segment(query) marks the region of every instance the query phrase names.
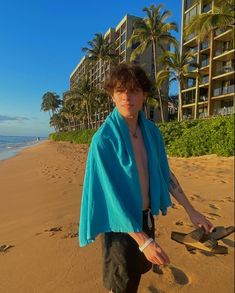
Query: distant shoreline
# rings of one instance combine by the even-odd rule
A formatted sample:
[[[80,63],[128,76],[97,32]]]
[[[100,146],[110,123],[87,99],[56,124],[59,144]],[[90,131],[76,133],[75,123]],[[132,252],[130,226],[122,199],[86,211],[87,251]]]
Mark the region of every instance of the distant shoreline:
[[[6,157],[4,157],[2,159],[0,155],[0,163],[4,161],[8,160],[16,156],[24,150],[32,147],[37,146],[42,143],[49,141],[48,139],[44,139],[37,141],[34,143],[29,145],[23,146],[18,149],[14,151],[9,151],[7,155],[7,151],[6,153]],[[0,154],[1,156],[1,152]]]

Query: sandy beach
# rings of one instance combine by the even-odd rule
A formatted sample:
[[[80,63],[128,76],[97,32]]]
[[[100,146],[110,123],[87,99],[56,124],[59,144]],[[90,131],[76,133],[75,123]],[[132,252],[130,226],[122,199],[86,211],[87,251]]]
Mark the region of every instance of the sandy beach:
[[[25,149],[15,156],[0,163],[0,247],[4,245],[11,245],[4,251],[0,252],[0,293],[106,293],[102,285],[101,245],[99,236],[95,243],[83,248],[79,247],[77,236],[81,196],[88,146],[46,141],[38,145]],[[218,242],[228,248],[228,255],[211,255],[198,251],[190,254],[184,246],[175,242],[170,239],[171,231],[189,232],[194,229],[182,207],[174,201],[174,207],[168,209],[167,217],[159,216],[156,220],[157,227],[156,231],[157,241],[167,253],[171,261],[171,266],[160,274],[151,271],[143,276],[138,293],[200,292],[229,293],[234,292],[234,234]],[[234,225],[234,213],[233,180],[234,158],[224,158],[211,155],[195,158],[169,158],[170,165],[180,182],[184,190],[194,206],[212,221],[215,226],[227,226]]]

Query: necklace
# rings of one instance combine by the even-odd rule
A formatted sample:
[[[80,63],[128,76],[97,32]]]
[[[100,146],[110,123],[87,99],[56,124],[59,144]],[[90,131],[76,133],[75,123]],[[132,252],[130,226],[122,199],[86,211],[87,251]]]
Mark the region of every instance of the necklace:
[[[139,137],[137,136],[138,124],[134,132],[131,131],[129,127],[128,126],[129,129],[130,134],[131,133],[133,138],[137,139]]]

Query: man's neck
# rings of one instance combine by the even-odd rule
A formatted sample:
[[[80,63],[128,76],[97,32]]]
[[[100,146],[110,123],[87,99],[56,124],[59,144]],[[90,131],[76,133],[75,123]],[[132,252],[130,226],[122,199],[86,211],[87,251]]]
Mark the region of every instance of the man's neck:
[[[129,117],[128,118],[124,117],[123,117],[125,120],[128,126],[131,131],[135,131],[137,129],[138,123],[138,112],[135,116]]]

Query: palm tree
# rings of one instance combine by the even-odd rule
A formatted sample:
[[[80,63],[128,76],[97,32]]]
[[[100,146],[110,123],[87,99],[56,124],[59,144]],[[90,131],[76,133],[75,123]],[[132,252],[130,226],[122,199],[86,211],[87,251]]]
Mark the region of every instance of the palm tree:
[[[170,51],[166,51],[162,56],[160,60],[164,65],[165,69],[161,70],[158,74],[159,78],[159,82],[162,83],[164,79],[170,78],[170,82],[175,81],[179,82],[178,83],[178,93],[179,97],[178,102],[179,107],[178,110],[178,121],[182,121],[182,98],[181,89],[182,91],[184,84],[185,86],[185,77],[189,76],[192,78],[200,77],[198,72],[191,72],[190,66],[193,66],[194,68],[198,68],[198,64],[194,62],[194,52],[190,51],[181,55],[179,51],[179,47],[177,45],[174,52]]]
[[[200,40],[204,40],[213,30],[217,28],[222,29],[234,29],[234,21],[235,23],[234,11],[235,7],[234,0],[214,0],[214,5],[212,13],[204,13],[197,15],[193,18],[189,24],[185,29],[184,34],[185,32],[185,36],[188,36],[195,32],[198,36]]]
[[[152,47],[154,67],[154,71],[155,81],[157,80],[158,62],[157,57],[157,53],[159,50],[164,51],[165,49],[163,44],[167,45],[174,44],[176,45],[177,42],[174,36],[171,35],[171,30],[178,31],[177,24],[174,22],[166,22],[167,18],[171,16],[171,12],[167,10],[162,11],[163,5],[161,4],[157,6],[151,4],[150,8],[145,7],[143,10],[147,14],[146,18],[138,20],[135,23],[133,32],[131,37],[128,42],[128,47],[138,44],[131,54],[131,61],[133,61],[140,55],[149,47]],[[162,105],[162,100],[160,104]],[[163,114],[160,115],[163,117]],[[158,98],[161,99],[161,97]]]
[[[60,110],[58,113],[55,113],[51,116],[50,121],[50,126],[54,127],[56,132],[59,131],[64,128],[67,124],[67,119],[62,115],[61,114]]]
[[[116,43],[114,42],[109,42],[107,38],[101,33],[96,33],[94,38],[93,40],[88,42],[89,48],[85,47],[81,50],[87,53],[88,60],[93,64],[97,64],[96,63],[101,61],[103,63],[104,79],[105,81],[106,77],[106,73],[108,68],[111,64],[117,64],[119,60],[119,56],[116,50]],[[107,95],[109,112],[110,112],[110,100],[108,96]]]
[[[49,116],[51,117],[59,108],[61,104],[61,101],[59,97],[60,96],[53,92],[48,92],[44,94],[42,98],[41,109],[41,111],[49,112]]]
[[[165,81],[169,80],[169,72],[167,71],[161,70],[157,72],[156,79],[156,88],[158,95],[159,99],[160,109],[161,119],[163,123],[165,120],[163,106],[164,99],[162,95],[162,88]]]

